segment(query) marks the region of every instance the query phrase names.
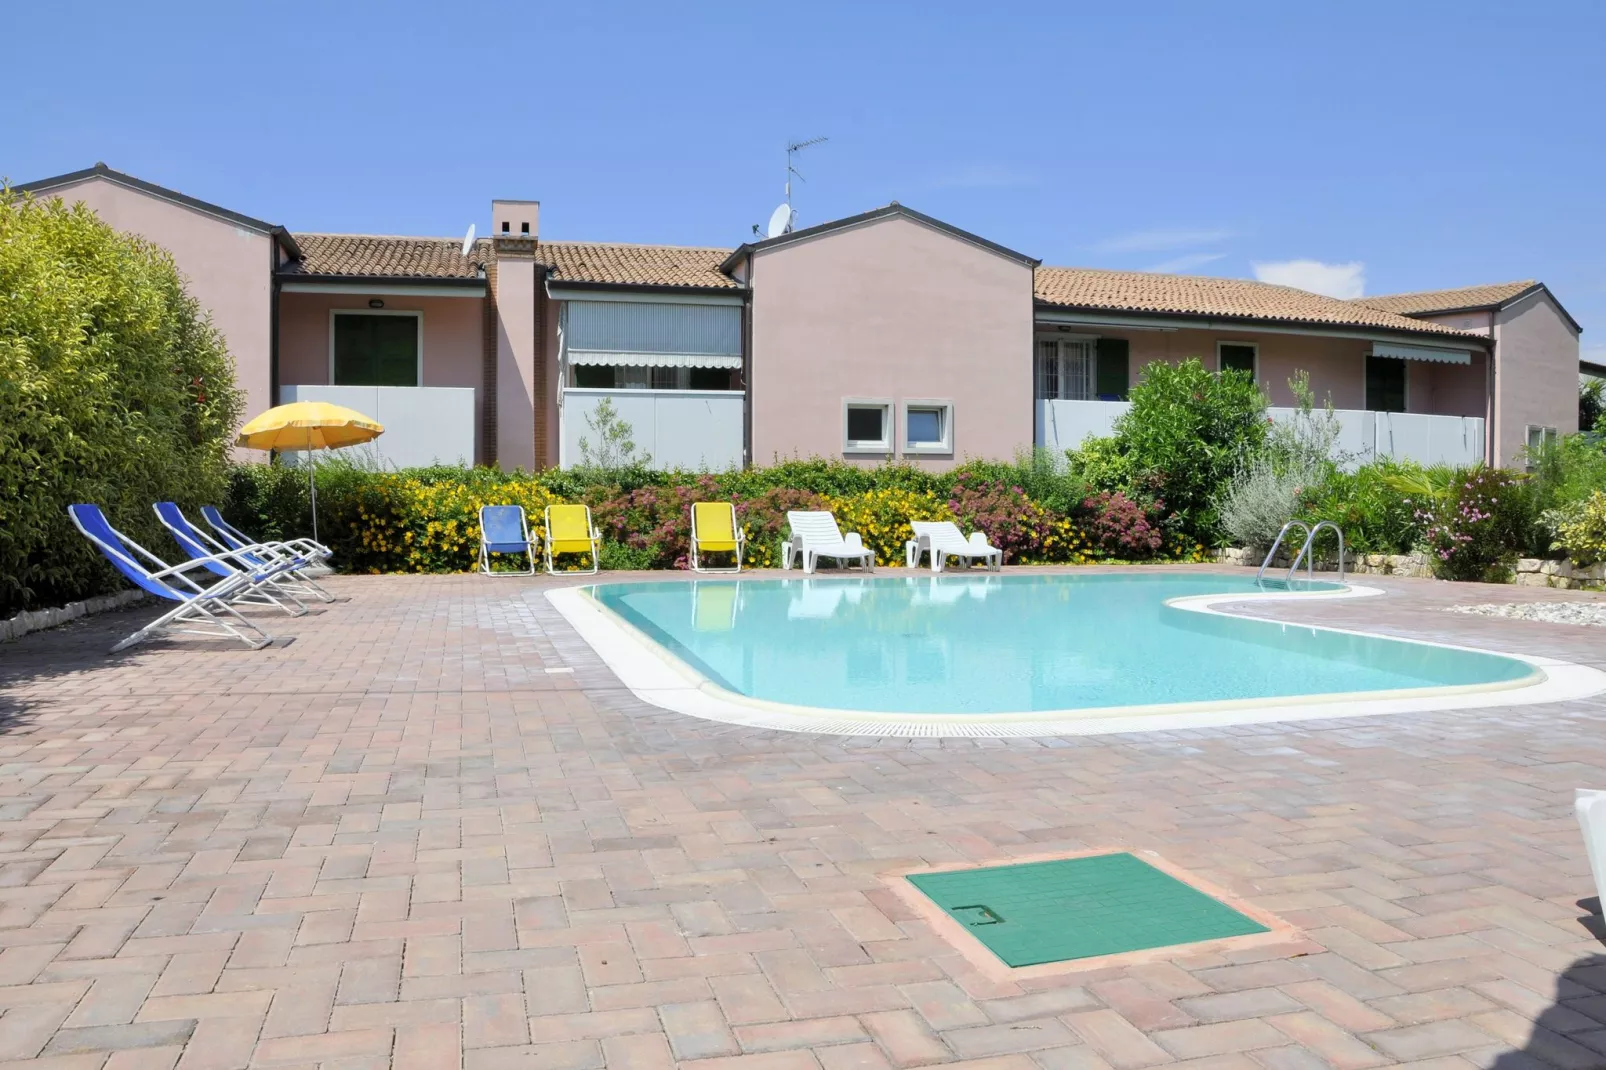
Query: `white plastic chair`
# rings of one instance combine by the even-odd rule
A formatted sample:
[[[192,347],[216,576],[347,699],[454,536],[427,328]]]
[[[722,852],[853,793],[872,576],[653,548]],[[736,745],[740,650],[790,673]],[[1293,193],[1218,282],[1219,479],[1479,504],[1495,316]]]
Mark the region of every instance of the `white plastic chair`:
[[[864,546],[858,532],[842,534],[833,515],[828,511],[788,511],[787,516],[790,536],[783,546],[782,569],[791,569],[794,556],[799,560],[804,574],[812,574],[820,557],[832,558],[844,567],[856,560],[867,571],[874,571],[874,553]]]
[[[906,547],[906,564],[912,568],[917,566],[922,555],[929,553],[931,570],[938,573],[944,570],[946,557],[952,556],[962,558],[968,567],[975,559],[981,559],[990,570],[1001,569],[1002,551],[990,545],[981,531],[974,531],[967,539],[953,521],[922,522],[910,521],[916,537]]]

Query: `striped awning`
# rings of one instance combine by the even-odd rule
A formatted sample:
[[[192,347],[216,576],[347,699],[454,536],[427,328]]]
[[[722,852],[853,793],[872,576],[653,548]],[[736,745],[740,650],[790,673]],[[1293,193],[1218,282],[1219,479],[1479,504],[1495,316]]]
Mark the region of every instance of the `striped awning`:
[[[571,365],[593,365],[646,367],[739,369],[742,365],[742,359],[740,355],[651,352],[627,352],[604,350],[587,350],[568,348],[567,359]]]
[[[1451,349],[1377,342],[1372,345],[1371,355],[1375,357],[1466,365],[1471,363],[1471,353],[1467,350]]]

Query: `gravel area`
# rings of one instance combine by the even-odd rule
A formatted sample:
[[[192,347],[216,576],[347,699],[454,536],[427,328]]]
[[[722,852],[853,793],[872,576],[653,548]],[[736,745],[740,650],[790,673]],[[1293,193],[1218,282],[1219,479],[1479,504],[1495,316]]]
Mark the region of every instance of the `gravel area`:
[[[1477,615],[1578,625],[1606,627],[1606,604],[1589,602],[1551,602],[1547,603],[1511,604],[1496,603],[1452,606],[1448,611]]]

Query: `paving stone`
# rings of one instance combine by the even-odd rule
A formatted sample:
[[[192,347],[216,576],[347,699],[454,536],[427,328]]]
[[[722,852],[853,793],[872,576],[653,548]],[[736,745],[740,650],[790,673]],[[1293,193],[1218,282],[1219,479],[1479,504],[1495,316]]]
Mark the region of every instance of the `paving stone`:
[[[97,617],[0,646],[0,708],[20,711],[0,735],[0,1061],[45,1058],[39,1070],[245,1070],[249,1066],[552,1068],[705,1066],[711,1070],[883,1070],[890,1066],[950,1065],[972,1070],[1109,1070],[1177,1063],[1201,1070],[1417,1065],[1418,1070],[1593,1066],[1606,1058],[1606,960],[1573,905],[1593,891],[1565,790],[1606,768],[1606,701],[1049,740],[849,740],[738,729],[655,710],[625,692],[541,596],[561,580],[402,576],[330,578],[348,601],[272,625],[296,641],[255,652],[178,639],[107,658],[103,649],[150,608]],[[1305,943],[1226,952],[1194,948],[1068,978],[991,978],[966,962],[882,883],[892,866],[990,862],[1089,846],[1153,852],[1303,929]],[[1464,586],[1369,576],[1387,595],[1361,602],[1266,603],[1236,611],[1606,664],[1597,647],[1561,625],[1441,612],[1467,596]],[[1482,587],[1476,597],[1528,603],[1595,595]]]

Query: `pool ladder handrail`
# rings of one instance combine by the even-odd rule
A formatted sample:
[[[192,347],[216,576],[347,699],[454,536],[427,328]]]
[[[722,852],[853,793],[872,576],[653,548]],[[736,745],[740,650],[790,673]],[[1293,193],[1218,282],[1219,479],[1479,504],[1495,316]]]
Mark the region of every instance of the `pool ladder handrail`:
[[[1342,583],[1345,575],[1345,541],[1342,531],[1336,523],[1324,519],[1312,527],[1299,555],[1295,559],[1289,572],[1290,582],[1299,565],[1302,557],[1306,560],[1308,579],[1314,580],[1314,542],[1325,527],[1334,531],[1338,542],[1337,580]]]
[[[1290,520],[1282,526],[1272,546],[1265,557],[1257,573],[1256,580],[1257,585],[1262,583],[1265,571],[1274,559],[1279,548],[1290,529],[1298,527],[1304,531],[1308,542],[1310,534],[1310,526],[1298,520]],[[1292,578],[1292,569],[1288,577]]]
[[[1265,570],[1269,566],[1288,531],[1296,527],[1304,530],[1306,536],[1299,551],[1295,555],[1284,582],[1290,586],[1302,561],[1306,565],[1308,582],[1314,582],[1314,543],[1320,532],[1326,527],[1334,531],[1338,541],[1338,561],[1337,578],[1342,583],[1345,573],[1345,541],[1342,531],[1336,523],[1326,520],[1320,521],[1313,527],[1302,522],[1292,520],[1284,524],[1272,546],[1261,565],[1256,578],[1257,585],[1262,582]]]

